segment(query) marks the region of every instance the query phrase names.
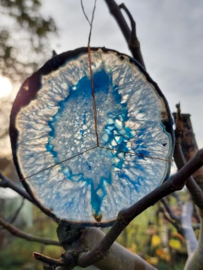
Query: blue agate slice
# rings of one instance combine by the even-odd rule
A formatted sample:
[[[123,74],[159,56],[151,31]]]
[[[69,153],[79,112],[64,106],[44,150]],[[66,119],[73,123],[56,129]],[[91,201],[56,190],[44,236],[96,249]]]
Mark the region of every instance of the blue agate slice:
[[[158,87],[151,79],[141,66],[128,56],[120,54],[115,51],[99,48],[91,48],[91,66],[93,74],[94,96],[92,90],[87,48],[83,48],[59,55],[49,61],[36,73],[24,83],[15,101],[12,109],[10,131],[14,160],[19,174],[27,190],[44,211],[51,216],[74,223],[99,226],[110,225],[116,218],[119,211],[132,205],[160,185],[168,177],[173,150],[173,143],[172,122],[167,102]]]

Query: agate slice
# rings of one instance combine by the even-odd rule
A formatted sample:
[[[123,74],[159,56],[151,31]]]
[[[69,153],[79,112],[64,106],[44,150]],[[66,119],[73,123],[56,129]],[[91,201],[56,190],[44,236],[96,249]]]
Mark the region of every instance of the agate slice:
[[[14,160],[19,176],[27,191],[44,212],[57,219],[65,220],[70,223],[94,226],[104,226],[111,225],[116,218],[119,211],[132,205],[157,187],[168,177],[173,151],[173,133],[171,116],[166,100],[157,85],[137,62],[128,56],[109,49],[101,48],[91,48],[91,58],[92,80],[90,74],[88,54],[87,48],[81,48],[55,56],[40,69],[24,82],[17,96],[12,109],[10,127],[10,135]]]

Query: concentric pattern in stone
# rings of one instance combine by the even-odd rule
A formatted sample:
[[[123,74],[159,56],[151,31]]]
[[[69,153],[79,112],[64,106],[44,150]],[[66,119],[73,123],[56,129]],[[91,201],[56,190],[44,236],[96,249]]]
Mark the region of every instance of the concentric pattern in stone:
[[[22,107],[16,116],[15,123],[18,132],[16,156],[20,170],[34,197],[45,207],[51,209],[52,213],[60,218],[75,222],[92,224],[98,221],[105,223],[115,219],[120,210],[133,204],[158,186],[166,177],[170,168],[170,161],[172,154],[172,135],[166,131],[165,125],[171,125],[171,118],[166,104],[162,95],[157,90],[155,86],[128,56],[120,56],[114,51],[103,52],[101,49],[91,51],[91,57],[96,105],[97,127],[99,146],[97,144],[90,74],[88,66],[88,54],[84,52],[73,58],[69,58],[65,63],[56,70],[41,77],[41,85],[35,97],[27,105]]]

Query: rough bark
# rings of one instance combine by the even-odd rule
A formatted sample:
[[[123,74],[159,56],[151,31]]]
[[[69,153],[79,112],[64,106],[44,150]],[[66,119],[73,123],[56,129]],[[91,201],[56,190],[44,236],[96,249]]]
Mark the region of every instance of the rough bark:
[[[194,157],[198,150],[197,142],[196,141],[195,136],[190,118],[190,114],[181,114],[181,119],[178,120],[180,127],[182,131],[181,141],[181,145],[184,156],[187,162]],[[196,171],[193,175],[194,178],[197,183],[201,188],[203,191],[203,167],[200,168],[200,169]],[[172,114],[174,115],[175,120],[177,120],[177,113]]]

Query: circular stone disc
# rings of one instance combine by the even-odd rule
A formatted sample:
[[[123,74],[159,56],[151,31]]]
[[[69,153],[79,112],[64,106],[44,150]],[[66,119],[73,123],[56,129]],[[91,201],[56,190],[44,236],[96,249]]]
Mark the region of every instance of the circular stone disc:
[[[76,50],[57,55],[46,63],[43,67],[26,80],[19,92],[14,103],[11,115],[10,134],[14,159],[19,175],[26,189],[39,206],[50,216],[70,222],[86,225],[104,226],[109,225],[115,220],[119,211],[132,205],[160,185],[169,173],[173,149],[173,141],[172,122],[167,102],[158,87],[140,65],[130,57],[105,48],[91,48],[91,66],[93,74],[93,94],[92,89],[87,48],[81,48]]]

